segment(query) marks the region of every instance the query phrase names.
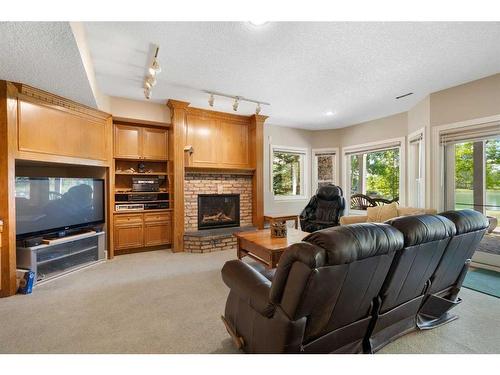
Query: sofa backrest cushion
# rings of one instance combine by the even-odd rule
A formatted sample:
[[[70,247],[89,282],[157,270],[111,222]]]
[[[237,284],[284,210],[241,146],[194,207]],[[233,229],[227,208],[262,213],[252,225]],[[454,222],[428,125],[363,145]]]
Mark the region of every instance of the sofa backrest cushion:
[[[389,253],[400,249],[403,245],[401,233],[400,233],[392,227],[386,224],[370,223],[362,223],[352,225],[329,228],[312,233],[305,237],[303,241],[313,244],[325,250],[326,257],[325,261],[327,265],[335,265],[349,263],[369,257]]]
[[[386,221],[386,223],[398,229],[404,236],[404,245],[405,247],[427,242],[430,242],[453,236],[456,231],[455,226],[452,221],[444,217],[437,215],[425,215],[413,215],[402,217],[400,217]]]
[[[459,277],[467,260],[471,259],[486,231],[488,226],[488,221],[486,217],[480,213],[472,210],[463,210],[459,211],[446,211],[439,215],[447,218],[455,224],[457,234],[453,236],[445,250],[443,255],[435,272],[431,278],[431,285],[429,293],[435,293],[440,292],[454,285]]]
[[[399,230],[404,235],[404,248],[396,254],[381,291],[381,309],[382,313],[422,295],[428,282],[435,271],[445,249],[455,231],[453,223],[448,219],[435,215],[418,215],[395,218],[386,222]]]
[[[474,210],[467,209],[463,210],[447,211],[439,214],[444,217],[445,217],[453,222],[456,228],[456,233],[461,234],[475,231],[480,230],[487,229],[489,225],[489,222],[486,216]]]

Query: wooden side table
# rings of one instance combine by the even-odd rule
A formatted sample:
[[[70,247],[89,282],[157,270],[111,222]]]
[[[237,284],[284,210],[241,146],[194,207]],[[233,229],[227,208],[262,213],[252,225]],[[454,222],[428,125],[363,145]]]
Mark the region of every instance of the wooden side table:
[[[249,232],[238,232],[234,234],[238,241],[237,255],[238,259],[248,256],[258,261],[263,264],[269,269],[276,268],[280,258],[286,248],[295,243],[302,241],[309,233],[294,229],[289,229],[288,232],[287,237],[281,238],[272,238],[269,229],[268,229]]]
[[[270,214],[268,215],[264,215],[264,221],[269,221],[271,225],[276,222],[284,222],[293,220],[295,223],[295,229],[298,229],[299,217],[298,215],[288,215],[274,214]]]

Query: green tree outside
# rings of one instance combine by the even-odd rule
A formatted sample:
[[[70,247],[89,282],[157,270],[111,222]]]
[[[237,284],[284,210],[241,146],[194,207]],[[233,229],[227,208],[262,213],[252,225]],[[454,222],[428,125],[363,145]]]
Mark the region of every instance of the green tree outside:
[[[273,194],[279,196],[299,195],[302,193],[300,189],[301,184],[300,177],[301,174],[300,169],[300,155],[286,152],[275,151],[273,154],[273,167],[272,165],[273,173]]]

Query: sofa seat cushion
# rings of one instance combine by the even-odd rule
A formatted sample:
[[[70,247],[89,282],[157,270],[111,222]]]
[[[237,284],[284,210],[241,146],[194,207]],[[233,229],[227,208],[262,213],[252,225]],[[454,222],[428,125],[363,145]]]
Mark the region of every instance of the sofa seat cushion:
[[[376,222],[381,223],[398,216],[398,207],[396,202],[385,205],[374,207],[367,207],[367,222]]]

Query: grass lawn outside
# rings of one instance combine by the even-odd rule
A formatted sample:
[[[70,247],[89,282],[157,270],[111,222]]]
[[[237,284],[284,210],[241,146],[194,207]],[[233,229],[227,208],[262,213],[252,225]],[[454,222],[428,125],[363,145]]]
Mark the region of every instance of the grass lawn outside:
[[[500,190],[486,190],[486,205],[489,205],[486,209],[486,215],[496,217],[500,221]],[[455,209],[473,209],[473,191],[466,189],[456,189],[455,194]],[[496,231],[500,230],[498,226]]]

